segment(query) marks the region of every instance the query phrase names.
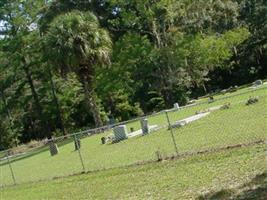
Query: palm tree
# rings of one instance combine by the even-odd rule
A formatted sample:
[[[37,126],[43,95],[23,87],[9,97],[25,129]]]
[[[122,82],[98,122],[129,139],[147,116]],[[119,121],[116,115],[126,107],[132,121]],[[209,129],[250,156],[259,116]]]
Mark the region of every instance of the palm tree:
[[[44,41],[48,57],[53,64],[65,72],[74,72],[77,76],[83,87],[87,104],[94,118],[95,124],[98,127],[103,125],[100,114],[100,111],[97,105],[94,87],[95,69],[100,66],[110,64],[110,55],[112,47],[112,42],[108,32],[100,27],[97,17],[89,12],[72,11],[72,12],[58,16],[50,25],[48,31],[45,36]]]

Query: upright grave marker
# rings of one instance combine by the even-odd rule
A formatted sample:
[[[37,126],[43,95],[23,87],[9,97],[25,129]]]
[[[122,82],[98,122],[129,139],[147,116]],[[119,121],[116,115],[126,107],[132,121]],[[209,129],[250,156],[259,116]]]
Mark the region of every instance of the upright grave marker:
[[[56,155],[59,153],[58,147],[56,143],[53,142],[55,141],[50,141],[49,144],[50,152],[51,156],[55,156]]]
[[[175,103],[174,105],[174,109],[178,109],[176,110],[180,109],[180,107],[178,103]]]
[[[126,126],[127,125],[121,125],[113,128],[115,138],[115,142],[119,142],[119,141],[127,139],[128,138],[127,134],[128,136],[128,132]]]
[[[141,118],[140,124],[141,122],[141,127],[143,135],[149,134],[150,132],[148,121],[148,119],[144,118],[142,120]]]

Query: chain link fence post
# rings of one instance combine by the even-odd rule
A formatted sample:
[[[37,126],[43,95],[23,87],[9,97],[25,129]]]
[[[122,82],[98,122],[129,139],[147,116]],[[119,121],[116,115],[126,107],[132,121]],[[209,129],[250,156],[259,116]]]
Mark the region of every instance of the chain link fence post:
[[[7,157],[7,159],[9,167],[11,174],[14,184],[15,186],[16,184],[16,179],[14,173],[14,171],[11,164],[9,156],[9,151],[7,151],[7,155],[6,153]]]
[[[178,155],[179,151],[178,153],[178,149],[176,141],[174,135],[173,129],[169,118],[168,111],[165,111],[166,116],[168,124],[168,129],[169,127],[172,138],[173,144],[174,145],[176,154]]]
[[[77,138],[77,134],[75,134],[74,137],[75,143],[75,147],[76,145],[77,149],[81,163],[83,171],[84,173],[85,171],[85,167],[83,159],[81,153],[80,149],[80,145],[81,145]]]

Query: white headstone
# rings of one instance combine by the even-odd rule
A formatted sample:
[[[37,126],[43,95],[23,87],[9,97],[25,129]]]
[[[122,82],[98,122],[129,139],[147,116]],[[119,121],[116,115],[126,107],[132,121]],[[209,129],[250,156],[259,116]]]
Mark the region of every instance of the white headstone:
[[[150,132],[148,121],[148,119],[144,118],[145,119],[141,119],[140,124],[141,122],[141,127],[143,135],[149,134]]]
[[[178,103],[175,103],[174,106],[175,109],[180,109],[180,107]]]
[[[115,139],[116,142],[127,139],[128,137],[127,138],[128,133],[127,130],[126,125],[120,125],[122,126],[118,126],[113,128]]]

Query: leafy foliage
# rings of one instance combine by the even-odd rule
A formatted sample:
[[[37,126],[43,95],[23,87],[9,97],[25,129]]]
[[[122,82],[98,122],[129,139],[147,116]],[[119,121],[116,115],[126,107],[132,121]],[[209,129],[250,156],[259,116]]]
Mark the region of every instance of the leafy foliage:
[[[2,0],[0,4],[0,112],[2,136],[1,149],[14,145],[16,140],[22,143],[35,139],[40,139],[53,136],[54,131],[58,135],[73,131],[102,125],[112,118],[119,121],[171,107],[176,102],[183,106],[191,98],[196,98],[214,90],[228,87],[232,85],[245,84],[261,78],[266,78],[267,39],[266,14],[267,6],[264,0],[253,1],[245,0],[199,0],[195,1],[187,0],[128,0],[93,0],[89,1],[55,0],[46,1],[40,0],[18,0],[8,1]]]

